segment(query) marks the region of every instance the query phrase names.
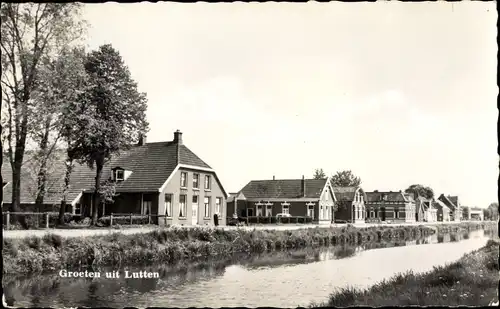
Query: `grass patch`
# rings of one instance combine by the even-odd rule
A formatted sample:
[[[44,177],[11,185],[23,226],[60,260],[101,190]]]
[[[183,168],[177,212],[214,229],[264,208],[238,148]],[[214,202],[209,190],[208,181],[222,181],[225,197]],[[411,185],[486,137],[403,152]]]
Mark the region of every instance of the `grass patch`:
[[[335,291],[326,303],[315,303],[310,306],[315,307],[382,306],[433,306],[437,305],[446,306],[487,306],[493,301],[498,301],[497,293],[499,278],[499,268],[498,259],[500,241],[496,240],[491,240],[482,248],[465,255],[458,261],[442,267],[435,267],[432,271],[421,274],[416,274],[412,272],[397,275],[388,280],[379,283],[365,290],[349,287]]]

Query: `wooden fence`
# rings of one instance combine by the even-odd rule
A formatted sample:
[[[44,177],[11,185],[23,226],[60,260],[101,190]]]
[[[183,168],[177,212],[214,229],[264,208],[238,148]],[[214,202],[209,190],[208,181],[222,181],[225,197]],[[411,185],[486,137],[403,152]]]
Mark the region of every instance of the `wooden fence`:
[[[9,229],[11,224],[11,216],[23,216],[26,218],[32,217],[35,222],[29,222],[37,224],[33,224],[39,229],[42,225],[45,229],[50,227],[50,218],[59,218],[59,212],[13,212],[7,211],[2,213],[4,221],[3,220],[4,225],[4,229]],[[65,213],[65,216],[80,217],[80,215],[76,215],[69,213]]]

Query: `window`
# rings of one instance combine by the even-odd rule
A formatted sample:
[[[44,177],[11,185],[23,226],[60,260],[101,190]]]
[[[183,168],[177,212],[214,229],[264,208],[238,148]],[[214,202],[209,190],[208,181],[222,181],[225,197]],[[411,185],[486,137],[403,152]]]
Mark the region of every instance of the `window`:
[[[271,217],[272,215],[272,205],[266,205],[266,215],[267,217]]]
[[[370,217],[373,218],[374,218],[374,211],[370,211]]]
[[[143,201],[143,203],[141,213],[143,215],[149,215],[151,213],[151,209],[152,201]]]
[[[205,197],[204,200],[204,216],[205,218],[209,218],[210,216],[210,197]]]
[[[168,217],[172,217],[172,194],[165,194],[165,216]]]
[[[120,169],[117,169],[115,172],[115,180],[118,181],[123,181],[124,179],[124,170]]]
[[[285,214],[289,214],[289,205],[282,205],[282,213]]]
[[[263,205],[259,204],[257,205],[256,206],[256,216],[263,216]]]
[[[197,173],[193,174],[193,188],[198,189],[199,187],[199,174],[195,174]]]
[[[205,175],[204,189],[206,190],[210,190],[211,188],[211,176],[209,175]]]
[[[325,200],[328,201],[329,200],[329,196],[328,189],[326,189],[325,192]]]
[[[79,203],[78,202],[75,206],[75,214],[79,215],[80,213],[81,215],[81,204]]]
[[[194,195],[193,194],[192,201],[192,208],[194,209],[198,209],[199,197],[200,196]],[[197,210],[195,215],[194,213],[193,216],[197,216],[197,212],[198,214]]]
[[[314,218],[314,205],[309,205],[307,211],[307,216],[312,217],[310,218]]]
[[[185,188],[186,187],[187,179],[187,174],[186,172],[182,172],[181,175],[181,184],[180,182],[181,187]]]
[[[400,209],[396,208],[394,210],[394,218],[399,218],[399,210]]]
[[[186,195],[181,194],[179,197],[179,217],[186,217]]]
[[[215,211],[219,216],[221,213],[221,206],[222,198],[218,197],[216,199]]]

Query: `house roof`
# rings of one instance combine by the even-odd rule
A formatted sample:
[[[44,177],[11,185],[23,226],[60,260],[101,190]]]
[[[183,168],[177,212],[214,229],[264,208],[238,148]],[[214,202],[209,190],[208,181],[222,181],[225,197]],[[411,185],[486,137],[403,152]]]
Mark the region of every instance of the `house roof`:
[[[457,206],[459,205],[458,200],[458,196],[447,196],[447,197],[453,204]]]
[[[366,195],[362,189],[358,186],[354,186],[342,187],[335,186],[334,188],[333,186],[334,193],[337,200],[338,201],[353,201],[355,197],[355,193],[359,188],[361,192],[365,197],[365,201],[366,199]]]
[[[53,152],[54,160],[49,160],[47,168],[49,175],[46,186],[46,193],[44,196],[44,203],[49,204],[59,204],[61,200],[61,189],[64,183],[65,167],[64,156],[65,152],[63,151],[57,150]],[[23,164],[21,170],[21,182],[20,203],[25,204],[34,203],[37,193],[37,182],[38,164],[34,159],[35,153],[29,150],[25,152]],[[3,203],[10,203],[12,195],[12,169],[8,160],[3,160],[1,169],[3,181],[7,183],[3,188]],[[72,196],[71,191],[68,195],[68,201],[71,201],[77,195]]]
[[[443,208],[443,211],[448,210],[448,211],[450,210],[449,207],[447,207],[445,203],[444,203],[438,199],[434,199],[432,203],[433,207],[438,208]]]
[[[302,194],[302,179],[286,179],[284,180],[254,180],[249,182],[240,192],[243,193],[246,198],[251,199],[266,199],[273,198],[271,199],[281,198],[286,199],[309,198],[317,198],[319,199],[328,179],[304,179],[305,185],[305,195]]]
[[[402,192],[391,192],[393,191],[386,192],[375,191],[371,192],[366,192],[367,199],[367,203],[374,202],[381,202],[385,201],[392,202],[399,202],[403,203],[408,201],[407,199]]]
[[[457,208],[457,204],[456,204],[452,201],[452,199],[454,200],[456,201],[458,199],[455,199],[456,197],[455,198],[450,196],[446,196],[443,194],[441,194],[438,199],[442,202],[449,208],[452,210],[456,209]],[[453,198],[451,199],[449,198]]]
[[[201,159],[182,143],[172,142],[162,142],[148,143],[141,146],[135,146],[121,152],[104,165],[101,179],[106,180],[111,178],[112,169],[118,167],[130,171],[130,175],[127,179],[116,184],[116,192],[158,192],[178,166],[206,169],[214,174],[217,181],[219,181],[216,174],[212,171],[210,166]],[[95,171],[84,165],[75,163],[71,176],[70,188],[68,196],[68,202],[73,201],[83,191],[90,191],[94,186]],[[64,174],[66,169],[63,155],[55,164],[57,165],[56,172],[50,174],[51,181],[61,188],[63,187]],[[30,174],[22,173],[21,203],[33,203],[35,199],[32,190],[27,190],[31,187],[23,184],[29,183]],[[11,167],[4,163],[1,170],[5,180],[10,181],[12,177]],[[56,194],[53,198],[46,194],[45,203],[60,203],[61,194]],[[9,190],[10,184],[4,188],[4,195],[12,194]]]

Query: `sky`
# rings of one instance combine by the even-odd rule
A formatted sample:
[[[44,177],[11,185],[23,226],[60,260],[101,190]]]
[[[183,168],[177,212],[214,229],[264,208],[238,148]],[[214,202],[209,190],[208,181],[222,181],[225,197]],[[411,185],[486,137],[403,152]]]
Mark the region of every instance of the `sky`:
[[[312,177],[315,168],[323,168],[328,175],[347,168],[361,178],[364,190],[397,191],[416,183],[430,186],[437,194],[458,195],[463,205],[485,207],[496,200],[499,159],[497,152],[497,36],[495,2],[455,2],[445,2],[305,3],[183,3],[86,4],[84,17],[90,24],[86,43],[89,50],[110,42],[121,54],[140,90],[147,93],[149,130],[147,142],[172,140],[174,130],[182,130],[184,144],[215,169],[227,192],[237,192],[251,180]]]

